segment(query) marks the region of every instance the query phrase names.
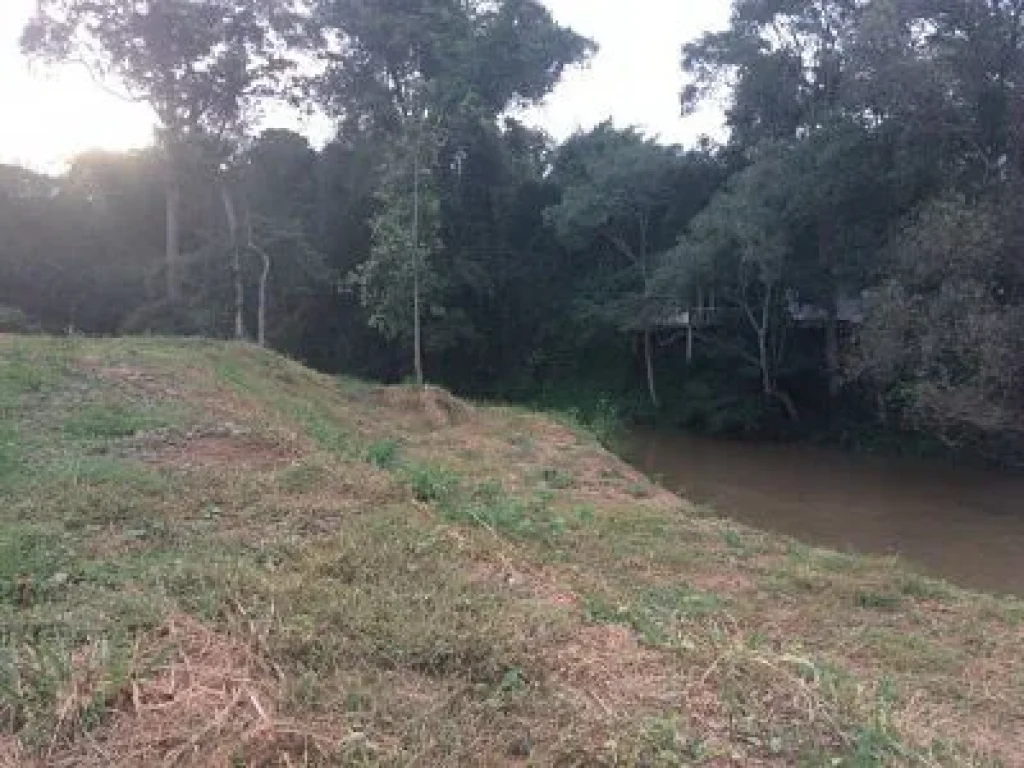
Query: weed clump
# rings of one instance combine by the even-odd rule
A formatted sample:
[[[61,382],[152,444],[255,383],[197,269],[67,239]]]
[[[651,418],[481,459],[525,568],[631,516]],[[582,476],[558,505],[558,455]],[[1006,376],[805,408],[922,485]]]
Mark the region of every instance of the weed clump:
[[[372,443],[366,451],[365,458],[368,463],[378,468],[388,470],[393,469],[398,465],[400,458],[400,446],[398,442],[392,439],[385,439]]]
[[[459,475],[442,467],[430,465],[411,466],[408,471],[408,479],[414,498],[418,501],[425,503],[434,503],[446,505],[454,501],[455,497],[461,486],[461,479]]]

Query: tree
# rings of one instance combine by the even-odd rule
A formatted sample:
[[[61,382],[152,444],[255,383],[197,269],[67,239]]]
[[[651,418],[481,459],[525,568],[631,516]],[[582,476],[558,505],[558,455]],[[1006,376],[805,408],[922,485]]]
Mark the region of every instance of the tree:
[[[441,247],[438,232],[440,214],[435,180],[428,174],[436,164],[437,138],[428,128],[416,126],[400,142],[396,141],[383,164],[383,178],[377,193],[378,211],[372,220],[373,244],[370,257],[353,272],[352,281],[358,287],[362,303],[370,312],[370,324],[389,338],[406,338],[412,340],[414,369],[417,385],[422,387],[424,382],[422,323],[424,306],[436,313],[443,311],[435,302],[439,292],[437,277],[429,268],[429,258]]]
[[[453,114],[469,105],[491,120],[513,104],[534,102],[549,94],[566,69],[586,59],[595,50],[592,42],[557,24],[538,0],[374,0],[316,0],[317,16],[336,44],[327,57],[328,68],[320,84],[320,98],[355,131],[370,125],[383,132],[400,130],[410,111],[424,107],[423,92],[430,91],[429,105],[436,113]]]
[[[676,148],[663,146],[633,130],[618,131],[606,122],[590,133],[574,137],[561,150],[555,164],[555,179],[562,185],[561,203],[548,209],[546,216],[566,248],[600,254],[609,281],[620,286],[618,293],[599,296],[594,307],[621,330],[639,331],[643,340],[643,350],[648,392],[652,404],[657,408],[659,401],[655,376],[654,338],[663,309],[652,300],[652,279],[664,249],[671,245],[678,232],[671,229],[671,217],[684,165],[684,155]]]
[[[750,147],[764,141],[785,141],[829,123],[841,108],[848,67],[848,48],[868,0],[816,0],[812,3],[789,0],[735,0],[729,30],[710,33],[683,48],[683,67],[690,79],[682,95],[684,109],[690,110],[724,86],[731,88],[728,118],[735,142]]]
[[[331,39],[338,41],[319,88],[323,102],[342,119],[343,130],[354,135],[363,133],[394,146],[381,149],[384,181],[375,199],[383,209],[374,220],[375,244],[370,260],[354,273],[372,325],[396,339],[408,335],[398,329],[401,322],[410,323],[416,381],[423,382],[423,307],[431,290],[437,296],[446,276],[428,274],[423,256],[443,247],[436,191],[453,167],[442,167],[440,158],[464,157],[465,149],[452,143],[452,125],[461,122],[492,123],[512,104],[539,99],[551,91],[564,69],[587,56],[593,46],[587,40],[556,24],[547,10],[535,0],[503,0],[497,3],[423,0],[368,3],[364,0],[321,0],[316,6]],[[406,296],[412,305],[412,313],[397,311],[395,296]],[[400,269],[396,260],[403,247],[409,267]],[[446,309],[435,302],[430,311],[441,317]],[[402,275],[409,276],[408,293]]]
[[[1021,364],[1022,273],[1014,255],[1023,242],[1018,201],[1024,177],[1024,137],[1018,128],[1024,109],[1024,6],[1020,2],[998,0],[988,3],[879,4],[859,38],[859,103],[871,108],[880,131],[896,137],[898,167],[926,168],[932,180],[912,212],[904,217],[884,251],[880,281],[871,292],[867,315],[852,358],[852,373],[877,388],[883,413],[893,413],[949,443],[1008,438],[1019,444],[1022,415]]]
[[[239,254],[256,258],[256,340],[262,347],[274,340],[279,343],[295,333],[288,331],[307,311],[310,298],[331,289],[336,282],[323,254],[316,246],[318,157],[306,138],[290,131],[268,130],[257,137],[239,159],[235,170],[237,195],[241,203]],[[243,279],[243,291],[253,281]],[[268,316],[273,302],[275,317]]]
[[[696,295],[715,295],[716,322],[702,332],[702,338],[735,354],[756,368],[763,397],[781,404],[792,421],[798,419],[797,407],[779,383],[792,319],[789,309],[792,249],[784,219],[788,185],[786,154],[775,147],[766,147],[752,165],[735,175],[694,221],[687,235],[665,260],[655,279],[656,293],[677,306],[693,306]],[[731,336],[734,323],[744,330],[739,344]]]
[[[126,315],[146,299],[153,267],[159,262],[162,239],[153,235],[153,226],[160,223],[163,211],[162,192],[159,180],[160,159],[153,153],[145,151],[128,155],[93,152],[75,159],[67,173],[59,177],[42,176],[23,169],[0,167],[0,229],[5,233],[0,249],[0,302],[18,306],[50,332],[62,332],[71,326],[86,332],[116,334]]]
[[[181,297],[180,254],[181,174],[188,155],[241,130],[252,113],[254,102],[279,93],[283,76],[294,66],[286,49],[303,39],[304,25],[296,0],[61,0],[39,0],[37,13],[23,32],[22,47],[28,54],[58,61],[83,64],[97,81],[125,98],[149,104],[158,120],[160,142],[166,157],[166,223],[165,268],[168,300],[176,301]]]
[[[892,263],[886,280],[873,293],[854,363],[854,371],[880,385],[886,408],[910,417],[912,425],[935,430],[944,440],[954,444],[977,435],[1019,434],[1024,416],[1024,271],[1014,253],[1020,226],[1005,217],[1010,210],[1020,210],[1017,201],[989,201],[975,205],[953,199],[929,204],[905,226],[891,245]]]
[[[801,232],[790,237],[795,252],[789,256],[802,262],[801,297],[824,309],[824,356],[829,395],[838,396],[842,381],[838,307],[845,295],[859,296],[869,271],[860,264],[892,214],[875,203],[887,200],[887,191],[873,164],[876,140],[864,122],[865,111],[849,97],[848,90],[857,86],[853,51],[866,10],[874,4],[858,0],[823,0],[798,4],[785,0],[742,0],[734,5],[731,27],[726,33],[711,33],[684,49],[684,67],[692,78],[683,95],[684,107],[692,108],[724,82],[732,84],[729,114],[733,142],[749,154],[766,141],[792,148],[791,158],[800,179],[790,172],[792,196],[783,206]]]

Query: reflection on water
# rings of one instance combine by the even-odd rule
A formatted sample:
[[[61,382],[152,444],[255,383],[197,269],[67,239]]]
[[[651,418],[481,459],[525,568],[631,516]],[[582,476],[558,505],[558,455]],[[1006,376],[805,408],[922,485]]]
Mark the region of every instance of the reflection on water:
[[[707,440],[676,433],[637,430],[628,437],[625,454],[635,465],[692,501],[711,506],[720,514],[766,530],[779,532],[816,545],[864,553],[899,554],[931,574],[968,587],[1024,595],[1024,478],[995,472],[953,469],[940,465],[859,457],[817,448]]]

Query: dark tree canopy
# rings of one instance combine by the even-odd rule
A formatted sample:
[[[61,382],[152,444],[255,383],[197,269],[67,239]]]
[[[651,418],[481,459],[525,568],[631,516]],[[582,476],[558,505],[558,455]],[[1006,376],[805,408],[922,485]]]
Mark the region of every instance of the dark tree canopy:
[[[43,0],[22,39],[28,54],[82,63],[108,88],[153,106],[163,140],[145,153],[84,155],[56,178],[0,167],[0,322],[95,333],[147,331],[257,336],[326,370],[399,380],[423,365],[427,377],[468,394],[612,411],[620,416],[715,432],[933,446],[1018,464],[1024,453],[1024,277],[1018,256],[1024,247],[1024,4],[1017,0],[734,0],[728,28],[702,36],[680,51],[687,87],[666,97],[691,111],[715,96],[726,102],[728,136],[689,147],[666,146],[637,129],[608,122],[558,142],[508,115],[549,95],[567,69],[586,62],[595,45],[562,25],[536,0]],[[254,117],[271,97],[322,110],[335,119],[335,134],[323,148],[290,131],[256,132]],[[177,299],[160,285],[174,267]]]
[[[318,15],[333,49],[326,57],[328,68],[322,84],[323,95],[333,110],[355,124],[371,119],[387,127],[425,106],[422,100],[429,99],[431,108],[449,113],[471,108],[492,119],[513,104],[540,100],[554,88],[565,69],[585,59],[595,49],[592,43],[569,29],[559,26],[538,0],[502,0],[495,2],[448,0],[317,0]]]

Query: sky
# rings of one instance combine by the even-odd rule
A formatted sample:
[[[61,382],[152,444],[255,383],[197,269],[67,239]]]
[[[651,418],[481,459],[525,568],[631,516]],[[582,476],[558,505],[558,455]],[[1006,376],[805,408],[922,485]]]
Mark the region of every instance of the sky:
[[[721,134],[721,112],[713,107],[685,120],[680,116],[678,96],[684,80],[679,66],[681,45],[708,30],[722,28],[727,21],[730,0],[543,0],[560,22],[597,41],[601,50],[587,67],[570,72],[544,104],[528,111],[525,119],[542,127],[559,140],[611,117],[618,126],[635,125],[667,142],[690,144],[702,134]],[[28,62],[19,54],[18,37],[32,11],[35,0],[0,0],[0,162],[17,163],[43,170],[59,171],[73,155],[91,149],[121,150],[142,147],[152,142],[154,118],[144,105],[125,102],[96,85],[84,69],[74,65],[55,67]],[[268,116],[265,127],[287,127],[305,132],[315,140],[327,137],[330,128],[323,121],[280,111]]]

